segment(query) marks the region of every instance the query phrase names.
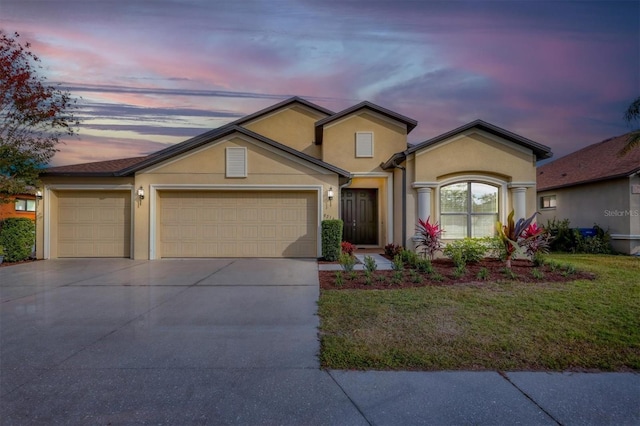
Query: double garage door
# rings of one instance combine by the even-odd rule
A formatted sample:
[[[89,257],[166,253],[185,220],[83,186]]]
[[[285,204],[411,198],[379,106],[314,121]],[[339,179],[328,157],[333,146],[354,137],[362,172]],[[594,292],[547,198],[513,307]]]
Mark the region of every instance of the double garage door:
[[[170,192],[160,191],[157,198],[156,236],[160,257],[317,257],[317,196],[316,192],[268,191],[192,191]],[[132,197],[130,191],[60,191],[58,195],[58,257],[131,257]]]
[[[317,257],[317,196],[315,192],[228,191],[210,192],[159,192],[160,214],[160,257]]]

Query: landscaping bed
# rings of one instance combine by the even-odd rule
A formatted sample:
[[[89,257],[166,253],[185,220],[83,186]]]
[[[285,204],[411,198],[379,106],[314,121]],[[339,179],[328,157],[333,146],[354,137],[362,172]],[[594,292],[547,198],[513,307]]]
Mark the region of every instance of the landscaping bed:
[[[530,260],[513,260],[511,269],[507,269],[504,262],[497,259],[484,259],[478,262],[467,264],[463,270],[457,268],[451,259],[437,259],[431,262],[433,269],[431,273],[420,272],[407,266],[401,271],[376,271],[371,274],[370,282],[367,282],[365,271],[353,271],[353,273],[340,271],[319,271],[320,287],[325,290],[370,289],[376,289],[381,290],[428,286],[443,286],[457,284],[482,285],[487,282],[514,281],[530,283],[553,282],[565,282],[580,279],[594,279],[595,275],[589,272],[577,270],[571,266],[553,262],[549,262],[540,266],[535,266]],[[342,281],[337,277],[341,275]]]

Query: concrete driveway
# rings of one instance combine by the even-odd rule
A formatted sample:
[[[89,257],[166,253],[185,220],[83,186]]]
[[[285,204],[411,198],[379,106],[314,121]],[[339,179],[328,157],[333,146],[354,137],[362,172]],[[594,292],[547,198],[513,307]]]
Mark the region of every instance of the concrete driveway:
[[[343,393],[334,394],[334,381],[319,369],[316,306],[318,296],[317,265],[315,260],[232,259],[138,261],[119,259],[83,259],[42,261],[0,269],[0,391],[2,424],[39,423],[162,423],[183,424],[187,422],[218,423],[252,423],[261,418],[274,423],[293,422],[297,419],[319,423],[350,417],[348,412],[357,413]]]
[[[0,268],[0,425],[44,424],[246,424],[335,425],[398,424],[639,424],[640,376],[633,373],[594,374],[466,372],[384,372],[324,371],[319,369],[316,304],[319,295],[316,260],[262,259],[132,261],[123,259],[51,260]]]

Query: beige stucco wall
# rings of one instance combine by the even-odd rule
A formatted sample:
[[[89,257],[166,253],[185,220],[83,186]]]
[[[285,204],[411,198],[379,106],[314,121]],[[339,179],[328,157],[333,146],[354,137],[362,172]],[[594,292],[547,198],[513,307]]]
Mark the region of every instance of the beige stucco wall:
[[[295,105],[288,108],[274,112],[274,113],[247,123],[243,124],[244,127],[252,131],[289,146],[301,152],[319,159],[321,158],[321,148],[314,143],[315,138],[314,127],[315,122],[325,117],[325,115],[300,105]]]
[[[357,114],[352,115],[325,126],[322,147],[322,157],[324,161],[351,172],[381,172],[380,164],[389,159],[393,154],[407,149],[407,141],[406,126],[400,123],[383,118],[376,114],[367,111],[363,111]],[[356,158],[356,132],[373,132],[374,148],[374,156],[369,158]]]
[[[510,211],[514,209],[513,198],[514,188],[526,188],[524,193],[526,215],[530,217],[536,210],[536,195],[535,186],[536,172],[535,157],[532,151],[509,142],[480,132],[470,131],[433,145],[411,155],[405,163],[407,170],[407,202],[406,239],[403,244],[410,249],[415,246],[411,238],[414,234],[419,212],[418,188],[431,188],[431,202],[428,214],[431,218],[431,222],[440,222],[439,203],[439,191],[441,186],[461,181],[475,181],[487,183],[498,187],[499,219],[504,221]],[[395,243],[402,244],[401,232],[396,232],[394,237]],[[402,206],[396,205],[395,209],[398,215]]]
[[[640,185],[640,178],[636,176],[632,178],[622,178],[606,181],[547,191],[538,192],[538,206],[543,196],[555,195],[557,206],[551,209],[540,209],[540,221],[543,225],[554,218],[558,220],[569,219],[571,228],[591,228],[596,224],[612,234],[612,245],[614,250],[628,254],[640,254],[640,194],[633,194],[633,185]]]
[[[175,158],[138,173],[135,179],[135,188],[142,186],[147,193],[151,193],[151,185],[178,185],[182,188],[203,189],[222,189],[237,190],[241,187],[282,190],[293,189],[297,187],[322,187],[322,218],[338,217],[338,203],[336,199],[330,203],[326,195],[331,186],[337,194],[339,186],[338,175],[278,150],[244,137],[231,137],[192,152],[182,157]],[[146,259],[149,255],[150,224],[149,217],[151,213],[150,205],[154,201],[150,198],[136,207],[134,232],[135,236],[134,259]],[[247,178],[226,178],[225,173],[225,147],[247,147]],[[159,209],[156,209],[156,224],[159,219]]]

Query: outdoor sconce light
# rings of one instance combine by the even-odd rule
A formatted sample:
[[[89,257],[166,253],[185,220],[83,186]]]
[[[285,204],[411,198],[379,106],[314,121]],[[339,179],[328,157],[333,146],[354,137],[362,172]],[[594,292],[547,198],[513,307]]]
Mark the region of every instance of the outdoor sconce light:
[[[38,190],[37,192],[36,190],[35,196],[37,200],[41,200],[43,197],[42,191]]]
[[[142,186],[140,186],[137,190],[137,195],[140,201],[144,199],[144,190]]]
[[[327,193],[327,194],[329,201],[332,201],[334,197],[334,193],[332,187],[330,187]]]

